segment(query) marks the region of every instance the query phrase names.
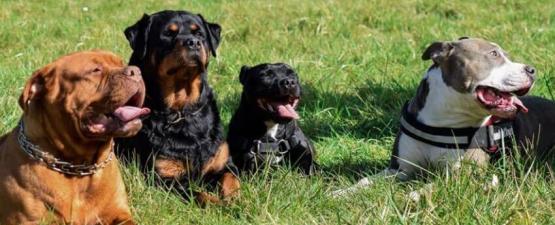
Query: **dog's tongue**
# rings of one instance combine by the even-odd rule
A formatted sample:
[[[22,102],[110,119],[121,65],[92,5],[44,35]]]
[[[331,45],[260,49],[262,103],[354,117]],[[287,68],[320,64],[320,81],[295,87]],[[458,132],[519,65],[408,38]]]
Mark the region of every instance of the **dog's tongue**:
[[[294,107],[290,104],[279,104],[277,105],[276,106],[278,115],[283,118],[294,119],[299,119],[299,115],[298,114],[295,110]]]
[[[527,107],[525,106],[524,105],[522,101],[517,97],[514,97],[513,100],[513,104],[521,111],[525,113],[529,112],[528,111]]]
[[[133,120],[150,113],[150,109],[148,108],[144,108],[129,106],[123,106],[118,108],[114,111],[113,115],[120,119],[121,121],[126,122]]]

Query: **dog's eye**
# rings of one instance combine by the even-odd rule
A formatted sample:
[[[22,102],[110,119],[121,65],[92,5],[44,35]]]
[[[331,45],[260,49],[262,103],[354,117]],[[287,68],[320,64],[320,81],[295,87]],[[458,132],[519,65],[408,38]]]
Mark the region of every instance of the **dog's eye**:
[[[193,35],[197,36],[198,37],[202,37],[203,36],[201,31],[199,30],[201,29],[197,29],[197,30],[192,31]]]
[[[102,67],[95,67],[92,71],[93,74],[101,73],[102,71]]]
[[[494,51],[490,51],[488,54],[494,57],[498,57],[499,56],[499,52],[496,50],[492,50]]]

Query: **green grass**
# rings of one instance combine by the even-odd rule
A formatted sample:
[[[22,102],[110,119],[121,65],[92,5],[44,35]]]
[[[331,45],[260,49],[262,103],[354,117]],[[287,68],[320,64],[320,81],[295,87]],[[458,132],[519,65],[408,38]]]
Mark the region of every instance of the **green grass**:
[[[307,178],[285,169],[242,179],[242,196],[227,207],[211,206],[203,209],[147,184],[133,167],[123,168],[135,219],[143,224],[542,224],[555,224],[555,187],[553,174],[537,165],[529,171],[521,160],[493,166],[482,173],[469,166],[457,176],[439,172],[428,180],[403,183],[386,180],[379,181],[371,188],[346,199],[332,199],[326,196],[326,192],[350,185],[363,176],[373,174],[386,166],[396,130],[401,105],[413,95],[418,82],[429,63],[419,60],[423,49],[434,40],[451,40],[463,36],[482,37],[498,43],[511,54],[514,60],[534,65],[540,73],[533,94],[553,99],[555,94],[551,88],[555,80],[555,1],[543,0],[514,1],[510,0],[474,1],[457,0],[446,2],[417,0],[267,1],[132,1],[23,1],[3,0],[0,14],[0,132],[5,133],[15,126],[21,112],[16,102],[24,82],[33,71],[64,54],[78,50],[107,49],[127,59],[131,51],[122,31],[140,18],[143,12],[151,13],[164,9],[185,9],[203,14],[207,19],[221,24],[223,28],[223,42],[209,68],[209,79],[217,94],[221,113],[226,125],[238,103],[241,87],[238,81],[238,71],[242,65],[281,61],[294,65],[305,88],[300,112],[303,129],[314,140],[323,172],[316,176]],[[433,183],[433,188],[416,203],[406,198],[408,192],[424,187],[426,183]],[[484,184],[490,181],[494,173],[500,177],[500,185],[496,189],[484,190]]]

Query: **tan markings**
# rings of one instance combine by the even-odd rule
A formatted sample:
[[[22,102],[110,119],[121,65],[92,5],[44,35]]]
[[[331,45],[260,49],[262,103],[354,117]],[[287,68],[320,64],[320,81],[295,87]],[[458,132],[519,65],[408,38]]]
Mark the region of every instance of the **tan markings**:
[[[196,24],[191,24],[190,27],[191,31],[195,31],[199,29],[198,25]]]
[[[187,173],[188,169],[188,166],[186,165],[181,161],[169,159],[163,159],[157,158],[159,159],[156,159],[154,164],[155,168],[155,170],[160,177],[163,178],[178,178]]]
[[[180,110],[186,105],[188,105],[196,103],[200,96],[201,84],[201,78],[200,74],[188,80],[180,80],[175,77],[161,77],[161,85],[162,93],[164,97],[164,103],[170,108],[176,110]]]
[[[179,30],[179,26],[177,24],[173,23],[169,25],[168,29],[172,32],[177,33]]]
[[[202,207],[204,207],[208,204],[220,204],[222,203],[220,199],[218,197],[214,196],[213,195],[206,192],[197,192],[195,198],[196,202]]]
[[[221,191],[220,189],[220,191],[222,198],[227,201],[239,195],[240,183],[238,179],[235,175],[230,172],[225,172],[220,180]]]
[[[220,146],[216,154],[203,166],[202,173],[203,175],[212,172],[218,172],[225,168],[227,161],[228,163],[229,155],[229,151],[228,146],[226,142],[225,142],[220,145]]]
[[[200,95],[202,81],[201,77],[202,69],[206,67],[204,62],[200,65],[192,59],[182,56],[188,54],[185,48],[177,46],[178,49],[174,52],[166,56],[162,59],[157,67],[158,76],[157,78],[162,94],[163,101],[167,107],[176,110],[180,110],[186,105],[193,104],[197,102]],[[200,57],[204,60],[206,59],[206,54],[202,53]]]

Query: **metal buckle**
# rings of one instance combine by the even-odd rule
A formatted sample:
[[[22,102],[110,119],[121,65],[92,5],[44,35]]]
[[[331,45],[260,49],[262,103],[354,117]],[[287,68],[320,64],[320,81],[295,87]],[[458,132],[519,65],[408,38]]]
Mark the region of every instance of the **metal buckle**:
[[[506,141],[510,141],[514,136],[514,130],[511,123],[506,122],[504,123],[500,123],[491,125],[487,127],[488,137],[488,142],[489,144],[486,149],[489,153],[496,153],[501,149],[505,150],[507,148]]]
[[[278,153],[280,153],[282,155],[286,154],[290,149],[290,146],[288,141],[284,139],[280,139],[278,142]],[[283,147],[283,151],[282,149],[281,147]]]

